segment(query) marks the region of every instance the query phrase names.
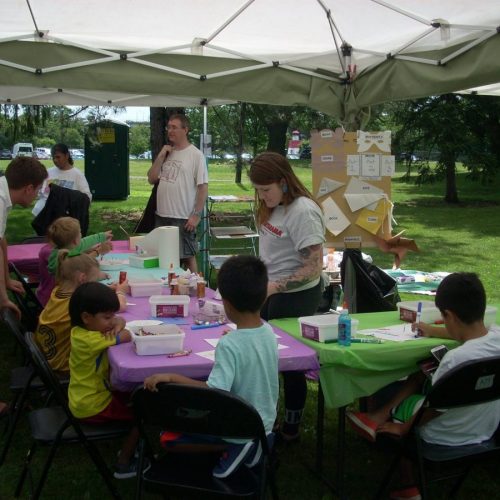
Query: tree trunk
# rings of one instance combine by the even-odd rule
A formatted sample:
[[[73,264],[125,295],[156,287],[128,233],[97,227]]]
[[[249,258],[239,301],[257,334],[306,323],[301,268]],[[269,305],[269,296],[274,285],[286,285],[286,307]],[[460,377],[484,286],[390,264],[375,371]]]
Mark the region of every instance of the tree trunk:
[[[445,152],[447,151],[441,153],[441,162],[445,168],[446,190],[445,198],[445,202],[450,203],[457,203],[459,202],[456,183],[456,176],[455,157],[453,152]]]
[[[287,121],[276,121],[266,124],[266,126],[269,135],[268,139],[267,150],[270,151],[276,152],[284,156],[286,155],[286,133],[288,128],[289,122]]]
[[[246,103],[240,103],[240,112],[239,119],[238,136],[237,159],[236,165],[235,180],[235,184],[241,184],[242,178],[242,159],[244,136],[244,130],[246,111]]]

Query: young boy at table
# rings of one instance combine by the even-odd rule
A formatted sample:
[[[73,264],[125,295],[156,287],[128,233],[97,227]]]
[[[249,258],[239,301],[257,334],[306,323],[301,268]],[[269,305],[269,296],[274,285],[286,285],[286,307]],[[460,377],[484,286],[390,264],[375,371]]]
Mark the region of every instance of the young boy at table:
[[[444,278],[437,290],[435,300],[436,307],[440,310],[445,327],[440,329],[421,322],[417,325],[426,336],[438,336],[439,329],[443,338],[449,338],[459,341],[461,345],[449,351],[445,354],[432,378],[433,384],[455,367],[466,362],[500,355],[500,327],[493,325],[488,329],[484,324],[483,320],[486,307],[486,296],[484,288],[477,275],[473,273],[453,273]],[[458,408],[445,411],[426,410],[422,418],[421,436],[429,443],[456,446],[478,443],[490,439],[500,424],[500,400],[462,408]],[[420,372],[410,376],[398,394],[385,405],[371,413],[356,413],[348,412],[347,416],[354,430],[370,441],[375,441],[378,432],[402,435],[407,433],[424,400],[425,378],[424,374]],[[419,492],[415,487],[411,487],[413,480],[410,468],[407,463],[404,468],[405,476],[402,480],[408,486],[393,494],[390,498],[419,498]]]
[[[254,406],[261,416],[270,441],[272,441],[272,428],[275,420],[279,386],[278,381],[278,354],[276,338],[270,326],[261,322],[260,309],[266,298],[268,280],[266,267],[260,259],[247,255],[230,257],[220,268],[217,282],[227,317],[237,325],[237,329],[223,336],[215,349],[215,362],[207,382],[198,381],[178,374],[158,374],[148,377],[144,382],[145,388],[154,391],[159,382],[206,386],[228,391],[241,397]],[[240,444],[220,440],[218,444],[218,449],[224,448],[220,461],[213,471],[215,477],[224,478],[235,472],[243,463],[250,468],[258,463],[262,452],[259,445],[251,441]],[[167,447],[174,447],[195,441],[201,445],[200,440],[186,436],[181,436],[166,432],[160,441]],[[216,448],[215,442],[206,440]]]
[[[35,335],[36,340],[52,369],[57,372],[64,374],[69,372],[70,341],[71,323],[69,312],[69,301],[76,288],[83,283],[97,281],[100,275],[99,265],[95,259],[87,254],[83,254],[70,257],[68,250],[60,250],[58,254],[57,279],[57,284],[51,294],[50,299],[40,315]],[[126,309],[126,299],[125,294],[128,283],[118,284],[117,296],[120,303],[120,312]],[[114,330],[116,334],[126,325],[122,318],[115,318]]]
[[[20,319],[21,313],[18,307],[9,299],[7,289],[23,294],[24,290],[20,282],[10,278],[7,255],[7,248],[8,244],[5,235],[8,214],[13,205],[17,204],[26,208],[35,200],[41,187],[48,174],[46,169],[37,159],[29,157],[19,157],[11,161],[5,171],[5,175],[0,178],[0,309],[8,308],[14,311]],[[0,417],[7,415],[9,411],[9,404],[0,400]]]
[[[108,347],[131,341],[129,330],[124,329],[115,334],[116,313],[119,309],[119,303],[115,292],[105,285],[97,282],[91,282],[80,285],[74,292],[69,303],[69,311],[72,325],[71,336],[71,349],[69,361],[70,373],[70,382],[68,391],[69,407],[75,417],[87,423],[101,424],[112,421],[120,421],[131,422],[131,429],[123,444],[116,463],[114,477],[120,479],[134,477],[137,472],[137,461],[133,455],[138,441],[138,430],[132,424],[134,419],[133,412],[129,404],[129,394],[112,390],[109,377],[109,364],[107,354]]]
[[[47,229],[47,239],[49,243],[45,245],[40,249],[39,256],[39,269],[40,281],[36,292],[37,298],[44,307],[48,301],[55,284],[55,276],[57,271],[58,257],[57,257],[59,249],[66,249],[70,250],[70,256],[77,255],[81,253],[88,253],[95,257],[109,252],[112,248],[111,240],[113,235],[111,231],[102,232],[82,238],[81,231],[80,222],[76,219],[72,217],[60,217],[53,222]]]

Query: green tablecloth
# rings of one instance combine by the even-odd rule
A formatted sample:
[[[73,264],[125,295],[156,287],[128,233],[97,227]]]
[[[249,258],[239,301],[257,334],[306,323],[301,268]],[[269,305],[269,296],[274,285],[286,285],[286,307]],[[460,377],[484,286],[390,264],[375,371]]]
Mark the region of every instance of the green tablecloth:
[[[325,399],[326,406],[330,408],[336,408],[350,404],[358,398],[364,396],[368,396],[390,383],[418,370],[417,362],[429,356],[431,347],[444,344],[451,348],[457,345],[456,341],[434,338],[427,338],[404,342],[385,341],[381,344],[353,344],[349,347],[343,347],[336,344],[326,344],[313,341],[302,338],[297,318],[285,318],[287,319],[271,320],[272,324],[277,326],[317,351],[320,364],[320,378]],[[359,320],[358,330],[393,325],[399,323],[399,315],[398,311],[373,313],[355,314],[351,316]],[[500,308],[498,308],[496,323],[500,324]]]

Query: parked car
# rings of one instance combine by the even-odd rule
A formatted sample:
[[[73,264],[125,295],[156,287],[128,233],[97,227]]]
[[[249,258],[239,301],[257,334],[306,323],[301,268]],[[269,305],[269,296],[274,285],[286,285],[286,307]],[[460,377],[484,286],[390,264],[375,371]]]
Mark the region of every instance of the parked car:
[[[30,143],[17,143],[13,146],[12,157],[32,157],[33,155],[33,145]]]
[[[398,159],[401,161],[409,161],[411,160],[412,162],[421,161],[421,158],[415,154],[403,152],[398,155]]]
[[[151,151],[147,151],[143,153],[142,153],[137,157],[140,159],[152,159],[152,155]]]
[[[50,154],[48,154],[44,151],[42,150],[36,149],[34,153],[34,156],[39,159],[46,160],[51,158]]]
[[[1,149],[0,152],[0,159],[12,159],[12,154],[10,150],[8,149]]]

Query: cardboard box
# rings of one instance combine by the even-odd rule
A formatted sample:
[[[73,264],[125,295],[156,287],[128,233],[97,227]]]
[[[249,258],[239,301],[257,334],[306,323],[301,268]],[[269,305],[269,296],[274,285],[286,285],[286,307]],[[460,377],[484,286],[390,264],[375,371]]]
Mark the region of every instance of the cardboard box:
[[[159,256],[148,256],[130,255],[129,262],[130,266],[138,268],[154,268],[159,267]]]
[[[190,297],[185,295],[172,295],[168,296],[158,295],[154,295],[150,297],[149,301],[151,309],[151,316],[156,317],[187,317],[189,312]]]
[[[176,353],[183,349],[185,334],[177,325],[162,324],[164,325],[148,326],[142,327],[144,331],[151,332],[151,335],[138,335],[138,332],[141,327],[131,327],[132,338],[138,355],[156,355]]]
[[[440,311],[435,306],[434,302],[430,301],[405,301],[397,303],[401,320],[412,323],[416,321],[417,311],[419,302],[422,302],[421,321],[423,322],[431,324],[442,319]]]
[[[327,314],[325,315],[318,315],[305,317],[301,317],[298,319],[301,329],[301,333],[303,337],[312,340],[323,342],[338,339],[338,320],[340,316],[336,314]],[[357,319],[351,318],[351,337],[356,334],[359,322]]]

